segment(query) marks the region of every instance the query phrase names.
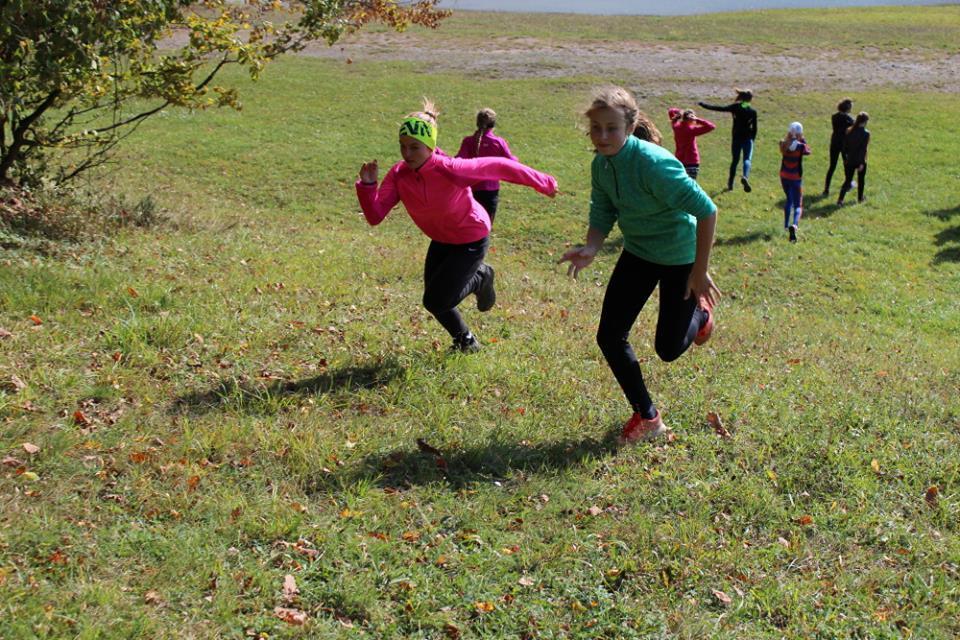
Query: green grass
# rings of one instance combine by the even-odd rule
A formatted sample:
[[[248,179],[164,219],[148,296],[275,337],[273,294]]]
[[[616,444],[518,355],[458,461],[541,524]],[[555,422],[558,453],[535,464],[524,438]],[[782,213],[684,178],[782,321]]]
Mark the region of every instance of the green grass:
[[[554,262],[567,242],[580,242],[585,229],[591,156],[576,116],[599,78],[487,80],[453,74],[426,76],[406,63],[344,65],[313,59],[288,59],[269,69],[259,84],[243,84],[244,112],[166,113],[143,126],[101,184],[136,199],[150,193],[177,222],[43,255],[15,249],[0,256],[0,326],[14,335],[0,341],[2,452],[23,462],[0,471],[0,610],[5,638],[463,637],[468,638],[952,638],[960,634],[959,446],[960,442],[960,236],[954,127],[960,106],[943,93],[899,94],[894,86],[854,95],[858,108],[870,110],[873,136],[866,204],[837,210],[816,198],[825,167],[829,119],[836,96],[797,93],[787,85],[755,102],[762,115],[752,194],[725,193],[729,121],[702,141],[702,184],[721,207],[713,273],[724,294],[714,340],[668,365],[652,355],[654,305],[645,310],[632,334],[653,394],[677,437],[672,442],[617,452],[610,437],[629,411],[593,340],[604,285],[616,260],[617,242],[575,283]],[[385,166],[397,160],[396,125],[425,93],[442,107],[441,145],[452,150],[483,103],[501,113],[500,132],[525,162],[557,175],[563,193],[554,201],[506,185],[489,260],[498,268],[499,303],[490,314],[464,311],[486,348],[469,357],[447,356],[444,332],[420,306],[422,258],[427,242],[399,208],[377,229],[362,221],[351,185],[362,162],[375,157]],[[784,239],[776,139],[795,118],[803,121],[815,153],[806,163],[808,208],[797,246]],[[301,591],[291,605],[310,615],[305,628],[275,618],[285,574],[293,574]],[[924,10],[901,12],[890,42],[929,27]],[[720,440],[705,423],[708,410],[720,413],[733,438]],[[669,96],[643,105],[663,128]],[[445,470],[415,445],[418,437],[443,451]],[[532,16],[511,23],[518,36],[543,29]],[[550,17],[597,31],[606,19]],[[754,34],[779,31],[765,12],[755,17]],[[686,23],[679,41],[698,41],[693,18]],[[28,386],[14,393],[11,374]]]
[[[566,42],[632,42],[700,46],[704,45],[755,46],[770,50],[787,50],[797,52],[798,42],[803,49],[858,50],[863,47],[894,50],[905,49],[943,53],[956,51],[956,44],[960,36],[960,8],[954,4],[932,7],[902,6],[819,9],[798,9],[721,13],[685,16],[603,16],[587,17],[571,14],[538,14],[458,12],[443,24],[437,35],[471,43],[488,43],[492,37],[519,41],[524,38],[548,39]],[[423,34],[423,29],[415,28],[414,32]]]

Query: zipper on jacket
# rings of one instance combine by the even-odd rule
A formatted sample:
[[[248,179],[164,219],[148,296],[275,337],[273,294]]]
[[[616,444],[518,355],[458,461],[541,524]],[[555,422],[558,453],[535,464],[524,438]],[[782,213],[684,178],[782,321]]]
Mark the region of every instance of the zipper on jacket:
[[[616,195],[618,200],[621,198],[619,190],[619,185],[617,173],[615,166],[609,158],[605,160],[607,165],[611,169],[613,176],[615,187]]]

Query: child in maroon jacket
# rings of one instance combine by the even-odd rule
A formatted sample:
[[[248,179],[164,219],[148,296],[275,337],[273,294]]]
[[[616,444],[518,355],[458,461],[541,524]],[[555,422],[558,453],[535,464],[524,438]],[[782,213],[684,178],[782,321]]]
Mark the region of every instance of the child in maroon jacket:
[[[802,182],[803,168],[802,163],[803,157],[811,153],[810,148],[803,136],[803,128],[801,122],[794,122],[789,125],[786,137],[779,144],[782,157],[780,173],[781,183],[785,194],[784,217],[784,228],[788,230],[790,242],[796,242],[799,222],[802,215]]]
[[[699,174],[700,158],[696,137],[713,131],[716,127],[714,123],[696,116],[695,112],[691,109],[683,110],[673,107],[668,109],[668,113],[674,133],[675,143],[675,155],[682,164],[687,173],[692,179],[696,180]]]

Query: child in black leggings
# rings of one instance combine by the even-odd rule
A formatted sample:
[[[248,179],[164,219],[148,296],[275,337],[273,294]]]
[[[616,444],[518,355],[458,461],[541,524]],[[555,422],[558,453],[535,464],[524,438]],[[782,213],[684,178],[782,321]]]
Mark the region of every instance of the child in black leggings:
[[[837,104],[837,112],[831,117],[832,131],[829,150],[829,167],[826,175],[823,196],[828,196],[832,178],[840,158],[845,156],[843,152],[843,145],[847,130],[854,124],[854,119],[849,113],[852,108],[853,103],[850,98],[844,98]]]
[[[846,194],[852,187],[853,178],[855,173],[857,177],[858,203],[864,201],[865,176],[867,169],[867,150],[870,139],[870,133],[865,126],[869,119],[869,115],[865,112],[860,112],[857,116],[855,122],[848,130],[844,140],[844,160],[845,178],[838,197],[837,205],[842,206]]]
[[[591,167],[592,183],[589,229],[585,245],[566,251],[560,261],[570,261],[568,272],[574,276],[592,262],[614,224],[619,226],[624,236],[624,249],[613,272],[605,294],[597,336],[597,342],[634,412],[622,429],[619,440],[624,445],[666,434],[667,428],[646,387],[637,358],[628,340],[630,330],[656,286],[660,286],[660,304],[655,343],[656,354],[664,361],[676,360],[693,344],[703,344],[710,336],[714,327],[713,308],[720,295],[708,272],[709,258],[715,232],[716,206],[684,169],[683,165],[668,151],[658,145],[659,133],[639,109],[633,96],[623,88],[612,87],[597,94],[586,114],[590,122],[590,135],[597,152]],[[651,136],[655,143],[636,136],[637,130]]]

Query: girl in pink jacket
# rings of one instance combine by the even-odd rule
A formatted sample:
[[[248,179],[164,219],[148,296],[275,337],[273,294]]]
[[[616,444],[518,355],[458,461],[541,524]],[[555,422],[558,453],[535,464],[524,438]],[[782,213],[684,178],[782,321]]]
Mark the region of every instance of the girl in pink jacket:
[[[496,125],[496,114],[492,109],[484,108],[477,113],[476,120],[477,130],[473,135],[464,137],[456,157],[468,159],[482,157],[502,157],[517,161],[517,157],[513,155],[506,140],[494,134],[493,130]],[[494,221],[499,201],[499,182],[495,180],[477,182],[472,188],[473,197],[482,205],[489,215],[492,225]]]
[[[496,299],[493,268],[484,263],[491,223],[486,210],[472,197],[470,185],[483,180],[502,180],[531,187],[552,198],[558,185],[553,177],[506,158],[455,159],[449,157],[437,148],[437,111],[431,102],[425,100],[422,110],[408,115],[400,125],[399,138],[402,161],[394,165],[378,186],[378,166],[376,160],[362,165],[356,187],[358,198],[366,220],[372,225],[378,225],[398,202],[402,202],[413,221],[431,240],[425,260],[423,305],[453,337],[453,349],[468,352],[477,351],[480,345],[456,308],[470,294],[477,295],[477,309],[482,312],[492,309]]]
[[[692,109],[669,108],[668,113],[674,133],[676,149],[674,154],[684,167],[687,173],[692,179],[696,180],[699,174],[700,158],[696,137],[713,131],[716,127],[714,123],[698,117]]]

